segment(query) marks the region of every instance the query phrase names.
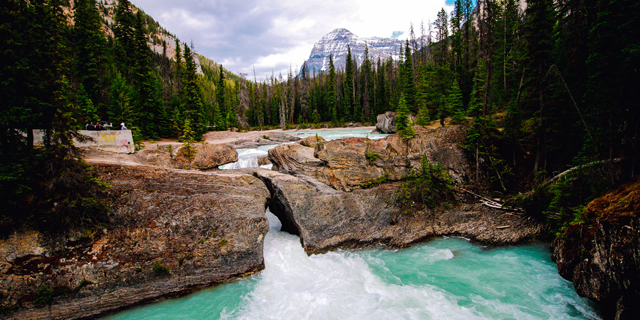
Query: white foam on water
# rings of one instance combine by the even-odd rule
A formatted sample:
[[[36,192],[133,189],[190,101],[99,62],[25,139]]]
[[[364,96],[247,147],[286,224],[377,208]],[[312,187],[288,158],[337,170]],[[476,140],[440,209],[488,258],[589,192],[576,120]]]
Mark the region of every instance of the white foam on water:
[[[387,134],[372,134],[371,130],[356,129],[352,130],[329,130],[309,131],[297,132],[292,135],[302,138],[318,135],[328,141],[348,137],[367,137],[370,139],[380,139],[389,135]]]
[[[440,239],[401,250],[381,250],[337,251],[319,255],[307,256],[300,243],[299,237],[280,231],[281,222],[267,210],[270,229],[265,238],[264,247],[265,270],[256,275],[182,298],[170,300],[117,314],[112,319],[372,319],[599,319],[598,315],[586,298],[578,297],[570,283],[559,277],[549,257],[548,249],[543,246],[520,246],[485,250],[461,238]]]
[[[340,251],[319,255],[307,256],[300,244],[300,239],[296,236],[276,231],[279,224],[270,217],[271,230],[265,239],[265,269],[257,278],[258,283],[252,292],[245,296],[245,304],[239,311],[223,315],[222,319],[439,319],[452,318],[479,319],[483,317],[475,313],[473,309],[460,307],[457,303],[457,298],[433,286],[411,286],[391,284],[373,273],[368,262],[358,252]],[[432,259],[451,259],[454,254],[446,250],[435,250]]]

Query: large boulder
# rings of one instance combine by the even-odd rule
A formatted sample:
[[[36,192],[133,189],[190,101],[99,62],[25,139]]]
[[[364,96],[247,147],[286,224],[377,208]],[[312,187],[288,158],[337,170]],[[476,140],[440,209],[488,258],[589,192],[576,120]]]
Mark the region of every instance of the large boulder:
[[[314,168],[323,165],[323,162],[314,156],[314,148],[308,147],[298,144],[288,144],[273,148],[268,151],[268,155],[269,159],[273,165],[273,170],[289,173],[294,173],[307,168]]]
[[[18,308],[13,314],[3,315],[9,319],[64,319],[93,318],[106,313],[167,296],[179,295],[264,269],[263,241],[268,229],[268,222],[263,212],[271,194],[260,180],[250,175],[194,172],[137,166],[94,165],[100,178],[111,185],[111,213],[109,226],[102,230],[80,232],[72,236],[49,238],[33,231],[16,234],[0,242],[0,292],[2,296],[2,307]],[[37,307],[38,291],[43,285],[57,293],[49,303]]]
[[[347,249],[371,247],[381,244],[394,248],[405,247],[415,242],[422,241],[438,236],[457,235],[468,237],[488,244],[513,244],[534,239],[545,232],[544,226],[519,215],[507,214],[498,210],[475,204],[462,204],[450,209],[425,210],[408,214],[395,204],[395,193],[398,183],[385,184],[369,189],[360,189],[349,192],[336,190],[308,176],[297,177],[265,169],[251,169],[254,175],[263,180],[272,193],[270,209],[281,221],[283,230],[300,236],[302,245],[308,254],[321,253],[338,248]]]
[[[195,168],[201,170],[207,170],[216,168],[222,165],[238,161],[238,153],[234,148],[225,144],[195,144],[197,152],[192,163]]]
[[[379,133],[385,133],[389,134],[396,133],[396,124],[395,119],[398,113],[391,111],[386,112],[386,113],[378,115],[377,118],[376,128],[374,132]],[[409,121],[411,124],[415,123],[415,118],[413,115],[409,115]]]
[[[395,118],[397,114],[397,113],[392,111],[388,111],[387,113],[381,114],[377,116],[376,130],[379,132],[384,133],[396,133]]]
[[[470,177],[470,166],[464,151],[459,145],[466,138],[466,128],[462,126],[448,127],[428,130],[421,127],[414,127],[417,136],[407,141],[402,140],[396,134],[381,139],[373,140],[353,137],[330,141],[319,144],[314,148],[290,145],[273,148],[269,152],[269,157],[274,165],[273,169],[281,172],[310,176],[336,189],[349,191],[358,188],[363,184],[387,175],[388,179],[392,181],[402,179],[402,176],[420,168],[420,164],[423,154],[433,164],[440,163],[455,183],[462,184]]]
[[[168,145],[159,147],[155,149],[144,149],[136,153],[133,158],[141,164],[156,166],[164,168],[187,169],[209,170],[214,169],[222,165],[238,161],[238,153],[233,147],[225,144],[207,144],[198,143],[191,146],[194,148],[192,160],[186,155],[184,145]]]
[[[233,148],[238,149],[257,148],[261,146],[270,145],[280,144],[290,142],[294,142],[300,140],[300,138],[288,134],[277,132],[265,132],[261,137],[254,139],[239,139],[230,144]]]

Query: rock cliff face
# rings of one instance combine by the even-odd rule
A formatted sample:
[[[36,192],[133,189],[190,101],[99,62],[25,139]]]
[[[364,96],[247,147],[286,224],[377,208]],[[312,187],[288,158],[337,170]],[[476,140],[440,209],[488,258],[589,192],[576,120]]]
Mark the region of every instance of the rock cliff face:
[[[545,230],[544,226],[521,216],[510,214],[475,204],[463,204],[451,210],[428,210],[420,212],[403,213],[395,204],[394,197],[397,184],[386,184],[370,189],[362,189],[346,192],[333,189],[309,177],[299,177],[262,169],[253,169],[254,175],[262,179],[273,194],[270,209],[283,222],[283,230],[300,236],[303,247],[308,254],[316,254],[339,248],[350,249],[376,246],[380,244],[396,248],[407,246],[412,243],[429,239],[437,236],[458,235],[467,237],[486,243],[499,245],[520,243],[540,236]]]
[[[348,138],[320,143],[314,148],[295,145],[280,146],[269,150],[269,158],[274,165],[273,169],[285,173],[310,176],[336,189],[348,191],[358,188],[362,184],[379,178],[387,174],[389,180],[399,180],[414,169],[419,168],[422,155],[426,156],[430,162],[435,163],[439,162],[455,182],[462,183],[467,179],[470,173],[470,168],[463,149],[457,144],[465,140],[467,130],[462,125],[443,128],[426,130],[420,127],[415,127],[416,137],[406,142],[394,135],[376,140],[372,140],[364,138]]]
[[[358,65],[362,64],[365,58],[365,46],[368,46],[369,52],[369,59],[374,63],[379,58],[383,61],[392,56],[397,61],[400,46],[404,44],[402,40],[383,38],[360,38],[346,29],[336,29],[326,35],[319,41],[314,46],[306,63],[310,73],[329,70],[329,57],[332,56],[334,63],[336,69],[344,69],[346,63],[346,59],[349,46],[351,48],[352,56],[356,61]]]
[[[559,238],[553,242],[553,258],[557,264],[560,275],[573,282],[577,292],[581,295],[594,299],[601,304],[604,318],[627,319],[637,319],[640,312],[640,177],[635,182],[624,185],[618,189],[590,203],[585,210],[585,221],[572,226]]]
[[[193,160],[190,160],[181,152],[182,146],[176,148],[175,150],[164,147],[156,149],[144,149],[138,152],[134,155],[132,160],[137,160],[140,164],[156,166],[164,168],[187,169],[208,170],[215,169],[222,165],[238,161],[238,152],[232,147],[225,144],[202,144],[198,143],[193,145],[196,149]]]
[[[264,267],[263,256],[263,239],[268,229],[268,222],[264,214],[265,207],[270,196],[269,191],[260,180],[250,175],[200,173],[155,168],[97,165],[97,170],[101,179],[113,186],[111,191],[113,195],[111,225],[94,233],[79,233],[71,237],[51,239],[35,232],[14,235],[8,239],[0,241],[0,292],[5,307],[22,305],[15,313],[8,315],[8,319],[71,319],[92,317],[136,304],[191,291],[260,270]],[[35,304],[43,295],[37,291],[42,285],[54,290],[54,299],[40,307]]]

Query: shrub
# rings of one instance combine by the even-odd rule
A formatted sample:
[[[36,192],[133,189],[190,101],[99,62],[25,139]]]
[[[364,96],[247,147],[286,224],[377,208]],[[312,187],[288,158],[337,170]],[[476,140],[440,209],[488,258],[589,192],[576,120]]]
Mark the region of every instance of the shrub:
[[[170,273],[171,268],[169,267],[163,266],[160,260],[153,262],[153,270],[156,275],[165,275]]]
[[[374,164],[372,163],[377,159],[381,159],[381,155],[379,154],[374,152],[366,151],[365,156],[367,160],[368,160],[370,164]]]
[[[54,296],[54,290],[45,285],[41,285],[38,289],[38,290],[35,296],[35,300],[34,301],[36,305],[41,306],[50,304],[53,300]]]
[[[419,173],[413,173],[404,177],[405,182],[400,186],[396,193],[398,203],[405,209],[416,205],[423,206],[430,208],[435,208],[441,203],[446,203],[449,207],[449,202],[455,200],[455,190],[452,182],[450,178],[439,163],[434,166],[427,160],[426,156],[422,155],[421,166]]]
[[[384,175],[378,178],[361,184],[360,187],[365,189],[368,188],[374,187],[387,182],[389,181],[389,175],[390,174],[386,173]]]

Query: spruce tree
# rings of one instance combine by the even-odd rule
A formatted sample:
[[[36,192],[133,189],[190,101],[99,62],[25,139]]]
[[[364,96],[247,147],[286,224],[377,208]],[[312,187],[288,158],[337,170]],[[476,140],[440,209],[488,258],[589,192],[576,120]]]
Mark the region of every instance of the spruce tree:
[[[190,49],[185,43],[184,48],[184,56],[185,66],[182,85],[183,93],[182,103],[184,112],[182,114],[185,119],[189,118],[191,129],[196,133],[198,141],[207,128],[204,121],[204,113],[201,88],[199,87],[196,71],[196,66]]]
[[[396,131],[401,139],[406,141],[414,137],[415,135],[411,121],[409,118],[409,110],[405,99],[402,93],[399,100],[398,110],[395,119]]]
[[[105,95],[103,91],[104,81],[107,65],[107,59],[106,55],[107,45],[100,14],[94,0],[76,0],[75,5],[74,26],[73,30],[76,55],[76,73],[78,78],[93,106],[95,106],[104,113]]]
[[[462,95],[456,79],[453,84],[451,88],[447,97],[447,105],[448,113],[453,116],[451,122],[455,124],[463,123],[464,119],[464,112],[462,100]]]
[[[404,72],[403,77],[403,86],[402,90],[408,107],[410,111],[417,111],[415,92],[415,87],[414,70],[412,60],[411,48],[410,48],[408,40],[406,42],[404,60],[402,71]]]
[[[355,104],[354,97],[354,80],[353,71],[354,66],[350,46],[348,46],[348,50],[346,60],[345,74],[344,89],[343,107],[344,115],[345,120],[350,121],[350,120],[357,121],[356,116]]]
[[[115,24],[113,28],[115,39],[115,52],[116,62],[121,73],[126,79],[130,79],[131,74],[134,63],[134,33],[136,20],[132,12],[131,5],[128,0],[119,0],[115,13]]]
[[[214,115],[214,121],[216,125],[221,127],[221,129],[224,129],[224,122],[223,115],[226,115],[225,92],[225,81],[224,72],[222,67],[220,64],[219,71],[219,75],[216,87],[216,95],[217,109],[218,113]]]
[[[332,55],[330,55],[329,73],[327,85],[327,94],[329,115],[332,123],[336,124],[338,122],[338,118],[337,101],[335,89],[335,78],[336,76],[335,71],[335,67],[333,61]]]

